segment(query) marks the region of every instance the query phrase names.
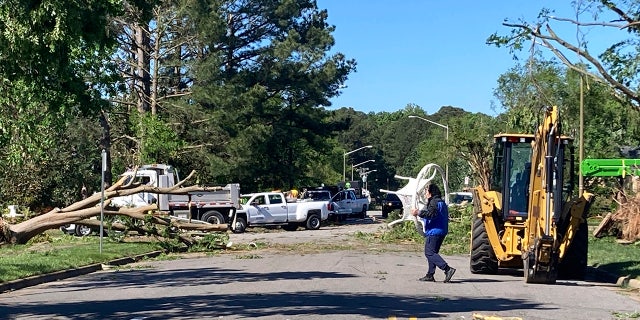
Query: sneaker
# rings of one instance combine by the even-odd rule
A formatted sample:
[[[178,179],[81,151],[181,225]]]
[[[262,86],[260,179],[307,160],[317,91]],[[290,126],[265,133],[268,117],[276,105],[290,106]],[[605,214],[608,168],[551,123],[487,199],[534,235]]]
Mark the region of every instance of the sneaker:
[[[445,272],[445,278],[444,282],[450,282],[451,278],[452,278],[456,271],[456,269],[451,267],[449,267]]]
[[[434,276],[431,274],[427,274],[423,277],[418,279],[419,281],[434,282],[435,282]]]

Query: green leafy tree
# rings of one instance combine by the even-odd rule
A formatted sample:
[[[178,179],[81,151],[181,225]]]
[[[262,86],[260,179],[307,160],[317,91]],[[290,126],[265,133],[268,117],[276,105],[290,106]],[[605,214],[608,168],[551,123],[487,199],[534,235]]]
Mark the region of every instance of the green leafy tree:
[[[585,156],[591,158],[618,157],[619,147],[626,145],[639,145],[636,132],[640,128],[637,124],[638,114],[621,105],[619,101],[612,96],[610,90],[601,83],[587,82],[584,86],[583,93],[580,92],[580,77],[579,73],[560,64],[549,61],[531,61],[525,66],[517,66],[500,76],[497,87],[494,93],[505,110],[503,116],[507,119],[503,131],[514,132],[533,133],[540,120],[540,110],[542,106],[559,105],[564,133],[578,138],[580,106],[580,94],[584,103]]]
[[[494,92],[495,96],[505,112],[507,121],[501,130],[515,132],[533,133],[540,121],[539,116],[542,107],[556,105],[562,108],[569,104],[562,100],[561,93],[566,86],[566,82],[562,78],[563,68],[555,62],[533,58],[523,64],[519,64],[500,76],[497,81],[498,85]]]
[[[205,57],[194,64],[195,81],[193,99],[210,112],[229,137],[228,144],[224,149],[226,156],[220,159],[228,164],[228,174],[211,172],[218,177],[238,181],[248,190],[271,188],[292,188],[301,181],[309,180],[307,166],[317,161],[318,154],[327,155],[332,149],[333,127],[327,118],[329,114],[323,107],[329,105],[329,98],[337,94],[339,89],[355,66],[355,62],[338,53],[331,55],[327,54],[333,44],[332,34],[334,27],[326,24],[327,12],[317,8],[315,1],[299,0],[295,1],[241,1],[225,2],[218,12],[200,11],[201,15],[222,15],[226,22],[223,36],[219,39],[198,39],[202,43],[218,43],[214,46],[207,45]],[[196,19],[204,25],[210,19]]]
[[[280,187],[287,188],[314,178],[307,175],[309,164],[326,157],[332,149],[333,124],[327,122],[329,98],[339,93],[339,89],[356,64],[339,53],[328,55],[333,43],[332,33],[335,27],[326,24],[327,12],[318,8],[313,0],[253,1],[210,0],[204,1],[179,0],[175,1],[158,1],[132,5],[123,18],[118,20],[120,49],[116,58],[123,80],[121,93],[112,99],[115,103],[110,123],[126,123],[113,131],[114,148],[123,166],[154,160],[168,162],[188,171],[197,168],[201,180],[209,183],[240,182],[245,190]],[[134,116],[135,112],[152,116]]]
[[[79,2],[69,1],[10,1],[0,3],[0,27],[3,31],[0,37],[0,92],[0,169],[7,174],[0,181],[0,202],[11,202],[34,207],[41,204],[55,205],[73,200],[62,189],[79,190],[83,177],[76,175],[65,175],[76,170],[77,161],[68,161],[91,156],[86,153],[79,157],[75,156],[80,152],[90,153],[96,150],[76,149],[69,142],[72,138],[67,133],[79,118],[96,117],[104,104],[101,95],[109,90],[110,65],[101,63],[103,58],[110,54],[113,42],[109,35],[107,25],[108,17],[118,12],[119,6],[113,2],[100,0]],[[61,175],[57,178],[50,178],[54,175]]]
[[[451,119],[450,125],[451,133],[451,145],[456,152],[453,161],[452,180],[450,177],[450,186],[458,191],[464,187],[464,178],[468,176],[470,179],[470,188],[478,185],[483,186],[487,191],[489,188],[490,178],[493,155],[493,136],[500,131],[500,118],[496,117],[495,118],[481,113],[468,114]]]

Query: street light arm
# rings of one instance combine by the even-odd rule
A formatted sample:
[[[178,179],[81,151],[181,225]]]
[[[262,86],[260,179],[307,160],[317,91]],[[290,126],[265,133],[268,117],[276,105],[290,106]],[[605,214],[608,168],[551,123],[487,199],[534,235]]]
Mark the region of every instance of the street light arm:
[[[450,128],[446,125],[444,125],[427,119],[422,117],[413,115],[410,115],[407,117],[412,118],[417,118],[435,125],[439,126],[448,130]]]
[[[361,150],[367,148],[371,148],[374,146],[370,145],[368,145],[363,147],[362,147],[348,152],[344,154],[345,156],[350,154]]]
[[[368,145],[363,147],[344,153],[343,156],[343,181],[347,180],[346,179],[346,156],[350,154],[366,148],[370,148],[374,147],[372,145]]]
[[[369,162],[375,162],[375,160],[373,159],[369,159],[371,160],[367,160],[358,164],[352,165],[352,168],[354,168]]]
[[[352,165],[351,176],[352,181],[353,179],[353,172],[354,168],[369,162],[375,162],[375,160],[373,159],[369,159],[371,160],[367,160],[358,164]]]

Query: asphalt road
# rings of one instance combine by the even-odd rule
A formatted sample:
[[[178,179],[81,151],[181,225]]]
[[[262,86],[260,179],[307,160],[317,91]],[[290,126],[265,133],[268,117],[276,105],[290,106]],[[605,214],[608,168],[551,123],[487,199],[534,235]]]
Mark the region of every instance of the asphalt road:
[[[463,255],[444,257],[458,270],[451,283],[442,283],[443,274],[438,271],[435,284],[416,281],[425,272],[425,262],[420,252],[376,250],[374,246],[366,250],[300,254],[293,251],[252,251],[168,261],[145,261],[122,269],[102,271],[70,279],[0,294],[0,318],[5,319],[326,319],[448,318],[455,319],[473,319],[473,315],[508,317],[527,319],[621,319],[630,318],[640,310],[640,302],[633,297],[622,294],[611,284],[592,281],[559,282],[555,285],[524,284],[521,271],[492,276],[471,274],[468,270],[468,257]],[[280,242],[285,243],[347,241],[349,233],[379,229],[383,224],[361,219],[344,226],[329,227],[316,231],[258,233],[252,232],[231,236],[234,243],[265,242]]]

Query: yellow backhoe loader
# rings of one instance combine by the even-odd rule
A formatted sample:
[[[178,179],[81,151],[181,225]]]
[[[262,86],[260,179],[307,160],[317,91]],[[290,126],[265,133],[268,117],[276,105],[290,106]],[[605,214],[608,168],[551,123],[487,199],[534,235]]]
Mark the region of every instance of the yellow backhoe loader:
[[[544,108],[544,119],[534,134],[499,134],[494,137],[494,158],[489,191],[480,186],[473,189],[475,217],[472,226],[470,265],[471,273],[497,273],[500,268],[521,268],[524,272],[524,278],[527,283],[555,283],[557,279],[583,279],[585,274],[587,263],[588,237],[586,216],[594,195],[586,193],[573,198],[575,175],[573,139],[562,135],[557,107]]]

